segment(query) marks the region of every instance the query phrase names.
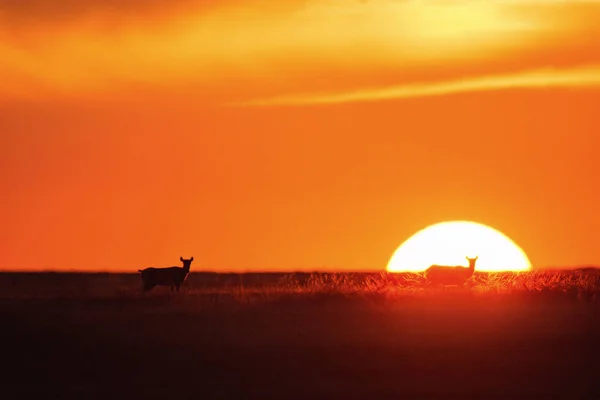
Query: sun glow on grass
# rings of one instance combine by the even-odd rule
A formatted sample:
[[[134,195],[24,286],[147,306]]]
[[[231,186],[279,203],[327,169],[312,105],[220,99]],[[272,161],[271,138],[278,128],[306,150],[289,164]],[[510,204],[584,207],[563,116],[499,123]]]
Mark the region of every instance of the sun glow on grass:
[[[433,264],[453,266],[458,265],[464,266],[468,265],[465,257],[473,257],[478,256],[476,271],[525,271],[531,269],[531,264],[525,252],[506,235],[486,225],[468,221],[449,221],[431,225],[416,233],[398,247],[388,263],[387,270],[391,272],[418,272],[423,271]]]

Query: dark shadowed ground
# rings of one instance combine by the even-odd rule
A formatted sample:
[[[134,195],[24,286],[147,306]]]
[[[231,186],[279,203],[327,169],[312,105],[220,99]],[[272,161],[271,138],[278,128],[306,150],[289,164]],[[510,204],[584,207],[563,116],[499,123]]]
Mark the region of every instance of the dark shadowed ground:
[[[0,379],[0,396],[8,400],[34,394],[40,398],[82,399],[97,398],[247,398],[422,398],[429,394],[442,398],[523,398],[539,394],[564,398],[596,398],[600,393],[600,301],[594,294],[600,290],[600,276],[594,273],[572,272],[554,276],[539,274],[493,280],[483,276],[470,288],[424,289],[409,279],[381,274],[327,275],[191,275],[179,295],[160,288],[146,295],[139,294],[139,276],[106,274],[0,274],[0,310],[4,372]]]

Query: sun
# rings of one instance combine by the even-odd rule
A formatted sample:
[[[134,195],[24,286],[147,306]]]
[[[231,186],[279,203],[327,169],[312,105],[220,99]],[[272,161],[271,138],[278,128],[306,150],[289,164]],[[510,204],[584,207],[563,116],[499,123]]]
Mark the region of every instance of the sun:
[[[433,264],[454,266],[458,265],[467,266],[466,256],[473,257],[478,256],[476,271],[523,271],[531,269],[531,264],[525,252],[507,236],[497,230],[485,225],[469,221],[449,221],[431,225],[417,232],[402,244],[394,253],[387,266],[387,270],[391,272],[418,272],[423,271]]]

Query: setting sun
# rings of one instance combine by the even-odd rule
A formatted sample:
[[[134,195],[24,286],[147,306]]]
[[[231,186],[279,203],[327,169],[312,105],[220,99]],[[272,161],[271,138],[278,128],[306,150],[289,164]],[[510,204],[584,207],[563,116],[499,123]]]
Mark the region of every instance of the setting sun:
[[[523,250],[504,234],[488,226],[473,222],[465,221],[450,221],[431,225],[416,233],[403,243],[395,252],[388,263],[387,270],[391,272],[400,272],[405,271],[420,272],[434,264],[451,266],[458,265],[466,265],[465,257],[478,257],[476,269],[480,271],[522,271],[531,269],[531,263]]]

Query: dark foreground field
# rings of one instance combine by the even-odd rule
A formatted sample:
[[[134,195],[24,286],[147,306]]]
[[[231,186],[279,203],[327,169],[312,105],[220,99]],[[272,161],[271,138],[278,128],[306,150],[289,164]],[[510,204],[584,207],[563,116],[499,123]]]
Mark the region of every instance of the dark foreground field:
[[[172,294],[162,288],[145,295],[140,294],[138,275],[94,274],[0,274],[0,309],[3,371],[0,377],[0,398],[12,399],[34,394],[39,398],[83,399],[100,398],[236,398],[413,398],[523,398],[538,394],[568,399],[595,398],[600,394],[600,285],[600,275],[594,271],[479,275],[468,288],[423,289],[420,276],[379,274],[239,275],[192,274],[179,294]]]

